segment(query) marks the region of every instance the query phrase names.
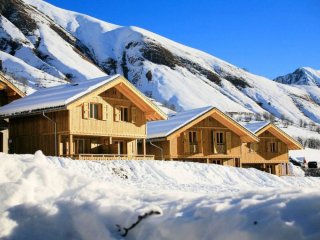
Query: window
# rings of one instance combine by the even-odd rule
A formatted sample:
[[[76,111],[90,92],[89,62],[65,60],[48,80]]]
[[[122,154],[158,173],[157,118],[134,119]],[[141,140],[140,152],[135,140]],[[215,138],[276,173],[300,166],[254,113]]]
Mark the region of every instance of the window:
[[[129,112],[127,107],[120,107],[120,120],[122,121],[129,122]]]
[[[189,134],[189,143],[192,144],[196,144],[197,142],[197,135],[195,131],[190,131]]]
[[[90,118],[95,119],[100,119],[99,113],[101,108],[101,104],[91,103],[90,104]]]
[[[195,131],[192,131],[188,132],[189,148],[189,153],[193,154],[198,153],[197,132]]]
[[[268,150],[267,148],[268,152],[274,153],[278,152],[277,143],[275,142],[268,142]]]
[[[222,132],[216,132],[216,141],[218,145],[223,145],[225,141],[224,138],[224,133]]]

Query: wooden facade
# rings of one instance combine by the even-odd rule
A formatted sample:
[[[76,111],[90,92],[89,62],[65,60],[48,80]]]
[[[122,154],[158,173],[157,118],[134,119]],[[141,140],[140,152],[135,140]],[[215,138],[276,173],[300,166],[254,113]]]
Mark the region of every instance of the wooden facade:
[[[258,142],[257,138],[251,133],[243,127],[214,107],[213,109],[196,119],[188,123],[178,130],[163,138],[153,139],[148,139],[147,149],[147,153],[155,155],[156,159],[158,159],[192,161],[208,163],[213,163],[232,166],[240,166],[240,159],[242,154],[241,150],[242,143],[251,142]]]
[[[270,123],[263,127],[263,128],[256,132],[256,134],[259,138],[259,142],[250,144],[243,144],[242,149],[241,166],[245,168],[253,167],[262,170],[279,176],[284,175],[290,175],[289,166],[289,158],[288,151],[293,150],[302,149],[302,146],[297,141],[293,139],[276,126]]]
[[[40,149],[47,155],[69,156],[78,159],[92,160],[97,159],[153,159],[153,156],[147,156],[145,144],[146,134],[146,120],[163,119],[167,116],[141,94],[126,80],[120,76],[117,79],[104,85],[66,105],[63,109],[42,111],[30,115],[14,116],[10,117],[10,125],[11,153],[33,153]],[[139,149],[137,145],[142,145]]]
[[[285,175],[289,174],[288,165],[288,150],[303,148],[299,143],[273,124],[266,124],[254,131],[239,124],[216,108],[212,107],[207,107],[194,111],[198,115],[189,117],[190,112],[186,114],[189,118],[180,125],[170,119],[166,121],[167,116],[152,103],[122,76],[116,76],[111,81],[107,81],[62,106],[51,106],[30,111],[24,110],[15,114],[10,113],[2,115],[2,124],[7,126],[6,118],[10,118],[9,131],[9,152],[18,154],[33,153],[40,149],[47,155],[54,155],[71,157],[75,159],[90,160],[131,159],[135,160],[144,159],[158,159],[201,162],[248,168],[252,167],[278,175]],[[5,105],[24,95],[5,79],[0,77],[0,103]],[[164,128],[168,125],[173,124],[173,130],[163,135],[156,135],[147,139],[147,121],[154,121],[161,125],[156,130],[162,132],[161,123]],[[78,84],[67,86],[67,92]],[[8,105],[9,110],[14,103]],[[22,98],[16,102],[26,100]]]
[[[5,105],[13,101],[25,96],[25,94],[21,91],[1,74],[0,75],[0,107]],[[9,141],[8,125],[8,121],[6,120],[1,120],[0,123],[0,152],[3,152],[8,153],[9,149],[8,141]]]
[[[289,162],[288,150],[301,149],[302,147],[299,143],[273,124],[267,124],[256,132],[253,137],[249,130],[245,131],[235,122],[216,109],[212,109],[205,114],[194,119],[190,122],[186,122],[185,125],[165,136],[158,136],[155,138],[148,138],[147,153],[155,155],[156,159],[188,161],[207,163],[212,163],[229,166],[249,168],[256,168],[277,175],[290,175],[288,164]]]

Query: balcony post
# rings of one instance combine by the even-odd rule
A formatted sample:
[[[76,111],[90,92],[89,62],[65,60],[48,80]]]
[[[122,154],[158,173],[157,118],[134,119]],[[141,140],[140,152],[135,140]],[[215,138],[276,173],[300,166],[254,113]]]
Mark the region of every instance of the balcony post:
[[[74,154],[73,141],[73,136],[71,133],[69,136],[69,156],[72,156]]]
[[[146,140],[147,139],[143,138],[143,156],[146,157]]]

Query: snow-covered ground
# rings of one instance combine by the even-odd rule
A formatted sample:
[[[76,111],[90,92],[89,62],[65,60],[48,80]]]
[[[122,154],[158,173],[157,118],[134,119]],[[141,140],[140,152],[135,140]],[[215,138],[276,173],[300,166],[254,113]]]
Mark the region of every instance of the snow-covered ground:
[[[308,149],[298,150],[293,150],[289,151],[289,153],[290,157],[291,157],[297,161],[303,162],[304,160],[307,162],[314,161],[320,163],[320,150],[314,149],[310,149],[306,148]]]
[[[8,155],[0,153],[0,239],[169,239],[320,239],[320,194],[318,190],[320,179],[301,177],[279,177],[251,169],[243,169],[213,165],[190,163],[154,161],[108,161],[104,162],[78,161],[63,158],[45,157],[40,151],[33,155]]]

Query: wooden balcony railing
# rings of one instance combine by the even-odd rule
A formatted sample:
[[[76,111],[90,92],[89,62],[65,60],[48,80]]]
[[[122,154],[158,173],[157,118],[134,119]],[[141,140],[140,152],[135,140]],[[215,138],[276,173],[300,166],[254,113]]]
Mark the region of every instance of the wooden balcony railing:
[[[70,157],[79,160],[154,160],[154,155],[136,155],[118,154],[77,154]]]
[[[218,144],[216,147],[216,153],[219,154],[225,154],[226,152],[226,148],[225,144]]]
[[[190,142],[189,147],[189,152],[190,154],[194,154],[199,153],[199,148],[197,143],[191,144]]]

